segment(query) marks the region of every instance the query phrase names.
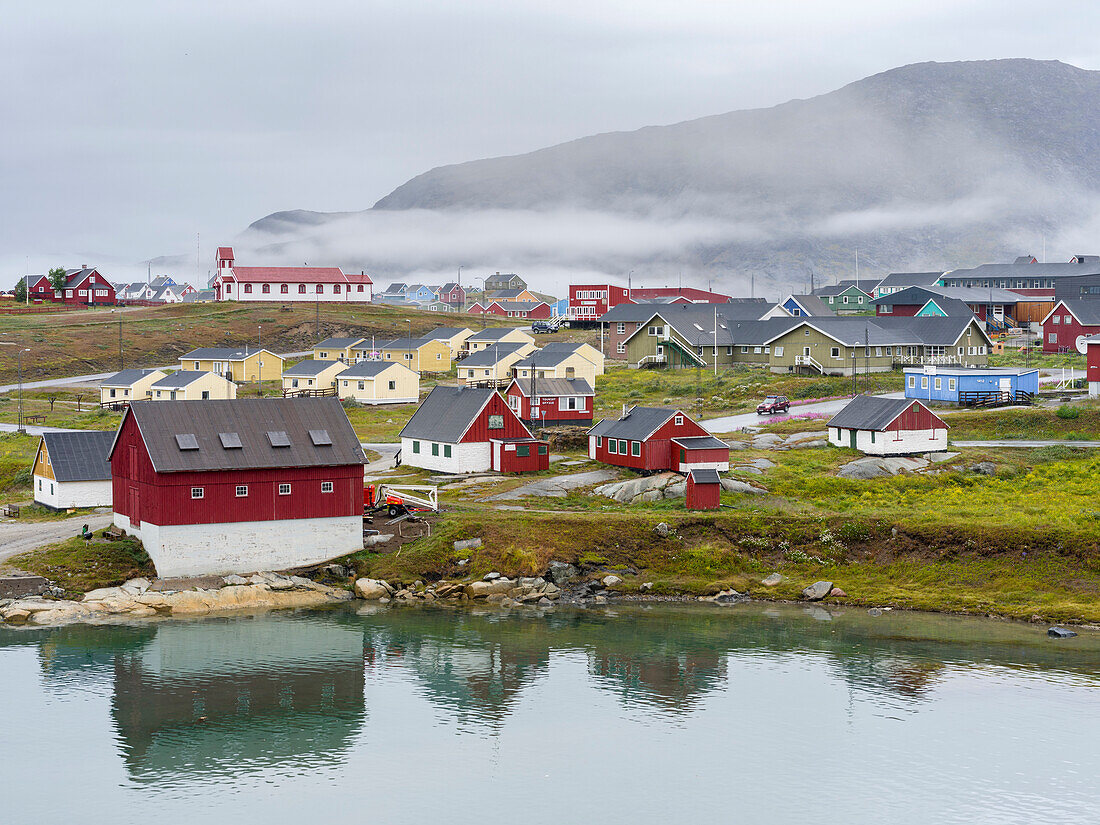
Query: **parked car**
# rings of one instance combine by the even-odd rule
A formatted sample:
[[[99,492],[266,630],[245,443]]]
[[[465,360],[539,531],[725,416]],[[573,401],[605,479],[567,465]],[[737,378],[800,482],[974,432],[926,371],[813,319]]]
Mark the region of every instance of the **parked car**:
[[[559,325],[555,322],[550,320],[534,320],[531,325],[532,333],[536,334],[543,333],[551,333],[557,331]]]
[[[786,413],[789,409],[790,403],[787,397],[779,395],[769,395],[764,400],[757,408],[757,414],[767,414]]]

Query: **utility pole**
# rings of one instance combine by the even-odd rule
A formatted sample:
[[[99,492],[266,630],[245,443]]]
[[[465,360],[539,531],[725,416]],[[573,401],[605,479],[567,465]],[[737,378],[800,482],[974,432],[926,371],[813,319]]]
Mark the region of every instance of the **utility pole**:
[[[25,348],[20,348],[17,353],[18,371],[19,391],[18,408],[17,431],[25,434],[23,398],[23,381],[21,363],[23,352],[30,352],[30,350]]]
[[[119,361],[120,372],[124,367],[123,348],[122,341],[122,320],[120,319],[118,323],[118,340],[119,356],[120,362]]]
[[[718,337],[717,333],[718,329],[717,310],[717,305],[714,306],[714,326],[713,330],[714,334],[714,344],[713,348],[714,356],[714,375],[717,376],[718,368],[718,346],[717,341]]]
[[[315,298],[315,333],[317,337],[317,342],[320,343],[321,337],[320,339],[319,310],[319,299]]]

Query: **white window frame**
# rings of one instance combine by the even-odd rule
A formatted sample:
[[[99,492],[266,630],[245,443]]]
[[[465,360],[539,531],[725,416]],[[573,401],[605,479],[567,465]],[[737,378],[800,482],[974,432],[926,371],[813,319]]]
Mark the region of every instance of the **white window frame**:
[[[248,489],[248,485],[235,485],[235,497],[247,497],[249,488]]]
[[[330,481],[322,481],[320,485],[320,492],[323,494],[329,494],[334,492],[334,482]]]
[[[684,418],[681,414],[674,417],[674,426],[682,426],[684,423]]]
[[[199,500],[204,498],[204,487],[191,487],[191,500]]]
[[[278,488],[278,495],[282,496],[285,495],[292,495],[292,483],[279,483]]]

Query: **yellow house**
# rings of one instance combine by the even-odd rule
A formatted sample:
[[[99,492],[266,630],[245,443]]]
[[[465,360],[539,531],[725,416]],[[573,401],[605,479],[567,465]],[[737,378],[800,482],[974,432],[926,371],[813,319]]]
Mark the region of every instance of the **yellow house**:
[[[419,374],[400,363],[383,361],[362,361],[350,367],[339,375],[337,381],[338,394],[341,399],[350,399],[363,404],[416,403],[419,399]]]
[[[108,406],[114,404],[124,404],[136,400],[146,400],[149,396],[149,390],[152,384],[165,377],[168,373],[162,370],[150,369],[131,369],[122,371],[104,380],[101,385],[101,406]]]
[[[344,361],[349,364],[355,360],[354,349],[365,346],[369,343],[364,338],[341,338],[336,337],[326,339],[313,347],[312,359],[319,360]]]
[[[150,398],[155,401],[172,400],[219,400],[236,399],[237,385],[222,376],[211,372],[188,370],[181,370],[166,376],[150,386]]]
[[[466,339],[467,349],[471,354],[482,351],[495,344],[512,343],[527,343],[534,346],[535,340],[533,336],[518,327],[490,327],[473,334]]]
[[[516,342],[497,344],[468,356],[458,363],[458,379],[468,385],[509,382],[512,376],[512,369],[515,364],[536,350],[534,343]]]
[[[348,364],[338,360],[322,360],[306,359],[285,370],[282,375],[283,395],[335,395],[337,376],[348,368]]]
[[[259,380],[280,380],[284,368],[282,357],[266,349],[198,348],[180,357],[179,361],[181,370],[211,372],[236,382],[253,382]]]
[[[400,338],[378,345],[382,361],[403,363],[415,372],[448,372],[451,367],[451,351],[449,345],[442,340]]]
[[[472,329],[465,327],[440,327],[423,336],[422,340],[433,340],[444,341],[450,349],[452,359],[457,358],[459,353],[466,351],[466,340],[475,333]]]
[[[595,376],[603,374],[603,360],[598,351],[586,344],[553,343],[524,357],[513,365],[513,373],[515,377],[521,379],[530,377],[533,369],[537,378],[556,378],[567,379],[580,378],[586,380],[591,386],[595,386]],[[598,367],[590,353],[586,352],[584,347],[598,355]]]

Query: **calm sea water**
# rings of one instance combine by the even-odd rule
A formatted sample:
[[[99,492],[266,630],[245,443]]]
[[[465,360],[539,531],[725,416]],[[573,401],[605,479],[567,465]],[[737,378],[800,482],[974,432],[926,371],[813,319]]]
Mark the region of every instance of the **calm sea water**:
[[[536,613],[375,607],[123,626],[0,631],[2,821],[34,823],[309,823],[333,816],[378,823],[587,822],[791,822],[804,819],[848,823],[1098,823],[1100,814],[1100,634],[1055,642],[1041,628],[991,621],[895,613],[872,619],[864,612],[760,606],[655,606]]]

